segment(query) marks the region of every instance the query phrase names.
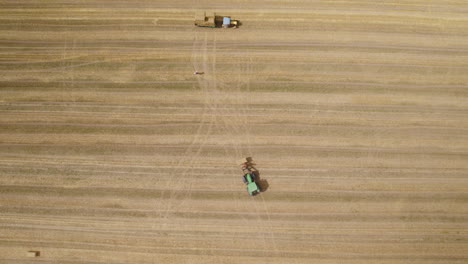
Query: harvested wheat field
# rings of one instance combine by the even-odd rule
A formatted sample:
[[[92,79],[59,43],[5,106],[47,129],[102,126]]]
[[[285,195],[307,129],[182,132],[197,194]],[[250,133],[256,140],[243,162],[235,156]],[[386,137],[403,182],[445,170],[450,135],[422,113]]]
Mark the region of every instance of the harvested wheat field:
[[[98,263],[188,263],[395,264],[468,263],[468,3],[464,0],[334,1],[278,0],[240,1],[136,0],[47,0],[0,1],[0,264],[55,263],[65,264]],[[247,194],[239,163],[246,157],[252,157],[260,174],[261,194],[251,197]],[[195,28],[194,19],[207,14],[227,15],[242,22],[239,28]]]

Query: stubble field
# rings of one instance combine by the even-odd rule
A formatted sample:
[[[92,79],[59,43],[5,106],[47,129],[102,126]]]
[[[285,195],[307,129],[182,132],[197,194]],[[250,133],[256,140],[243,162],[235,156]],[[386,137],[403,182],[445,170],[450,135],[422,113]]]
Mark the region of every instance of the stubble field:
[[[8,263],[269,263],[413,263],[467,263],[468,257],[468,4],[464,1],[299,1],[217,1],[160,0],[156,1],[2,0],[0,4],[0,263]],[[251,156],[257,164],[264,193],[249,198],[241,179],[240,160]],[[204,12],[230,16],[243,22],[239,29],[210,29],[193,27],[193,20]],[[29,250],[41,250],[41,255],[35,259],[26,257]]]

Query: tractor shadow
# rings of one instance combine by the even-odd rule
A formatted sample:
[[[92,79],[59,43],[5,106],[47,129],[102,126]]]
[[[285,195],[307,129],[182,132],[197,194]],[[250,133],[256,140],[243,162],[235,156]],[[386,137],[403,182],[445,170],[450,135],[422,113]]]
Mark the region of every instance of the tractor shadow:
[[[268,183],[267,179],[261,178],[260,174],[261,173],[257,170],[253,172],[255,176],[256,180],[255,181],[258,186],[260,190],[260,192],[265,192],[267,191],[269,187],[269,183]]]

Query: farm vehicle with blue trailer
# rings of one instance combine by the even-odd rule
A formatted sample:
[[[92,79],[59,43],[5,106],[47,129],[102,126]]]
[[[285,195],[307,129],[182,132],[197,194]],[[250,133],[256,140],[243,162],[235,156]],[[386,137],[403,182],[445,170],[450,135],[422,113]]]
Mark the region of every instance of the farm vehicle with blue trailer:
[[[240,24],[238,20],[232,20],[231,17],[227,16],[220,16],[216,15],[210,16],[206,16],[206,12],[203,18],[204,19],[199,19],[194,21],[194,25],[199,27],[218,28],[237,28]]]

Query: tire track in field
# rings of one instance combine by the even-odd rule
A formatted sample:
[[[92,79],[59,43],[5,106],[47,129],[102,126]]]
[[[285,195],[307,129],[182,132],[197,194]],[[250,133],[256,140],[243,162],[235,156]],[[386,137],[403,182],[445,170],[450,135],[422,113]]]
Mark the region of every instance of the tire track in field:
[[[190,159],[186,159],[190,156],[193,160],[193,150],[195,146],[199,142],[205,128],[205,124],[207,120],[208,111],[206,101],[203,105],[203,108],[200,121],[197,129],[190,143],[187,147],[183,156],[178,157],[178,161],[171,167],[175,168],[173,172],[169,177],[171,181],[167,181],[163,189],[162,199],[165,204],[165,213],[160,217],[169,223],[170,213],[175,210],[173,209],[177,206],[174,201],[177,195],[181,193],[183,188],[182,184],[186,184],[185,183],[183,176],[186,172],[190,170],[188,166],[191,166]],[[193,42],[191,62],[194,67],[195,67],[199,55],[194,52],[200,44],[200,42],[196,35]],[[177,186],[175,183],[179,183]],[[178,188],[175,188],[176,185]]]
[[[220,102],[226,105],[230,105],[233,107],[225,108],[221,108],[222,115],[221,120],[224,126],[220,128],[223,134],[228,134],[231,138],[230,149],[225,149],[227,156],[234,156],[234,162],[243,157],[252,156],[250,123],[248,119],[251,111],[249,106],[252,99],[250,96],[250,85],[251,81],[250,77],[255,73],[252,70],[252,59],[246,62],[239,58],[234,64],[239,68],[235,72],[237,75],[234,83],[227,83],[217,82],[218,92],[223,93]],[[258,228],[262,231],[262,243],[265,250],[270,251],[277,252],[278,250],[273,229],[274,229],[264,197],[261,196],[262,206],[259,206],[259,199],[251,196],[252,200],[242,202],[243,209],[249,212],[249,207],[253,206],[255,210],[255,215],[257,219]],[[260,215],[267,215],[267,227],[265,222]],[[237,173],[237,169],[233,169],[234,174],[242,175]],[[268,247],[272,240],[273,249]],[[244,86],[247,92],[241,91]],[[216,50],[213,50],[213,54],[216,54]],[[216,64],[213,64],[213,68],[216,68]],[[244,139],[248,143],[243,143]],[[247,218],[243,220],[247,223]]]
[[[241,87],[243,84],[242,77],[244,77],[242,58],[232,57],[230,62],[238,69],[232,71],[229,76],[234,76],[235,82],[226,82],[224,79],[216,78],[216,71],[213,72],[213,75],[216,80],[216,96],[217,102],[221,105],[218,109],[218,120],[217,125],[218,133],[224,135],[228,135],[227,143],[223,143],[223,148],[226,156],[230,158],[231,167],[224,170],[231,172],[234,177],[239,184],[240,191],[246,187],[241,187],[240,177],[241,175],[237,162],[241,157],[245,157],[245,144],[241,141],[246,139],[245,134],[248,128],[245,124],[245,115],[241,113],[245,108],[247,98],[242,98]],[[237,195],[233,192],[232,197],[236,207],[242,211],[249,211],[250,201],[246,202],[238,199]],[[213,45],[213,62],[212,60],[213,69],[217,68],[219,64],[216,60],[216,56],[218,52],[215,39]],[[250,217],[245,215],[240,217],[239,221],[248,226]],[[267,244],[263,234],[261,234],[264,246]],[[254,213],[253,217],[260,218],[259,213]],[[227,62],[222,60],[221,64]]]
[[[222,102],[226,105],[231,105],[232,107],[221,109],[223,114],[221,120],[223,124],[222,130],[223,134],[228,134],[231,138],[230,148],[228,154],[232,152],[234,157],[234,162],[241,158],[248,156],[252,156],[250,123],[248,120],[250,113],[249,103],[251,103],[250,90],[250,85],[251,81],[250,76],[253,74],[251,60],[246,62],[239,58],[234,64],[239,68],[235,72],[237,75],[234,83],[218,83],[219,89],[224,95]],[[249,211],[249,207],[253,206],[257,220],[258,228],[263,231],[261,237],[264,250],[271,251],[271,248],[268,247],[271,238],[273,241],[273,251],[277,252],[276,242],[273,232],[273,228],[268,209],[262,196],[262,201],[263,209],[258,204],[258,199],[251,197],[253,200],[237,203],[238,208],[241,204],[245,211]],[[260,215],[266,214],[267,216],[269,227],[265,228],[264,221]],[[234,174],[241,175],[236,169],[233,169]],[[241,91],[244,86],[247,92]],[[248,143],[243,143],[244,139]],[[243,219],[246,223],[248,219]],[[266,231],[270,235],[266,236]]]
[[[270,245],[275,253],[275,255],[278,251],[277,243],[274,229],[274,225],[270,216],[270,211],[269,211],[267,202],[265,200],[264,196],[261,192],[260,196],[262,203],[262,207],[261,209],[267,217],[267,221],[268,226],[265,227],[264,231],[264,235],[265,245]],[[248,156],[253,156],[250,139],[251,135],[250,124],[246,119],[244,125],[247,129],[246,130],[248,140],[247,145],[248,152]],[[250,77],[254,74],[252,67],[252,59],[247,64],[246,75]],[[251,80],[250,78],[246,80],[246,85],[247,95],[251,94],[250,91],[250,86]],[[243,109],[243,115],[248,116],[251,110],[247,104]],[[271,244],[266,241],[265,234],[268,230],[269,236],[268,241],[271,241]],[[257,222],[260,224],[264,221],[259,217]],[[246,96],[250,99],[252,96]]]
[[[216,122],[212,102],[211,104],[210,96],[212,88],[209,82],[203,78],[204,76],[196,75],[197,81],[203,97],[204,99],[204,112],[200,126],[207,126],[206,131],[202,131],[198,134],[200,138],[199,142],[195,139],[189,148],[187,154],[189,157],[188,162],[191,169],[187,169],[182,172],[182,177],[186,178],[186,176],[194,173],[193,167],[199,165],[197,158],[200,157],[205,145],[207,145],[211,134],[212,134],[214,122]],[[192,65],[195,71],[200,71],[204,72],[209,70],[207,67],[206,63],[208,51],[207,49],[208,37],[206,33],[203,40],[199,41],[198,38],[197,33],[195,33],[194,47],[192,53]],[[185,193],[184,198],[179,206],[183,205],[185,201],[190,199],[191,197],[193,185],[193,179],[187,181],[187,185],[183,191]],[[202,69],[198,70],[201,65]]]
[[[187,176],[193,173],[195,167],[199,166],[199,158],[204,148],[208,143],[214,127],[216,127],[216,115],[218,106],[217,102],[213,99],[212,95],[216,88],[216,83],[211,79],[202,74],[195,76],[201,93],[203,98],[203,110],[200,122],[194,137],[188,147],[186,148],[185,153],[175,165],[174,173],[171,177],[171,181],[180,183],[175,189],[167,183],[165,189],[168,193],[166,212],[162,218],[168,220],[170,214],[177,211],[184,205],[185,201],[191,199],[193,184],[193,179],[187,179]],[[204,34],[203,39],[200,38],[199,34],[195,33],[194,37],[192,53],[191,59],[193,70],[206,73],[211,71],[212,65],[208,64],[210,59],[208,56],[208,33]],[[173,201],[178,197],[183,197],[177,201]],[[184,168],[178,170],[183,164]]]

